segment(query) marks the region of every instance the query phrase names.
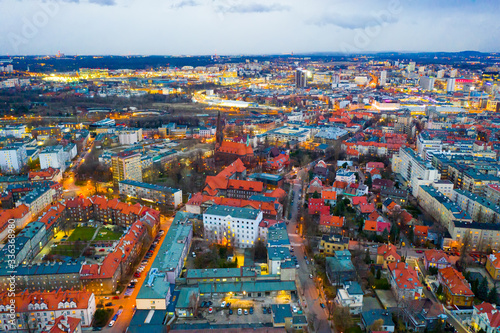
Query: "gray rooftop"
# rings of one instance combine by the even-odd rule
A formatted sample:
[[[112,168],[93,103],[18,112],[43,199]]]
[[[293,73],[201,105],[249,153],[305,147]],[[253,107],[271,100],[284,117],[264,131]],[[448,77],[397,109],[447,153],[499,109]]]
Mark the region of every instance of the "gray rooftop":
[[[260,211],[256,209],[244,208],[235,207],[220,205],[213,205],[206,209],[204,214],[222,216],[230,216],[233,218],[237,218],[244,219],[253,220],[257,219],[258,215],[259,215]]]

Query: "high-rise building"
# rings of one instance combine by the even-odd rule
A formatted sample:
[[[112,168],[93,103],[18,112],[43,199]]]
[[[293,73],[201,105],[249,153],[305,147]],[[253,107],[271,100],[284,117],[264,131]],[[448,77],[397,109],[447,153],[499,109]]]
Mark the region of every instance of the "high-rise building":
[[[449,78],[447,81],[447,86],[446,90],[447,92],[451,92],[455,91],[455,78]]]
[[[445,73],[445,70],[444,69],[442,70],[437,71],[437,78],[440,79],[438,78],[443,78]]]
[[[450,77],[455,78],[457,75],[457,69],[454,69],[450,71]]]
[[[433,90],[435,81],[435,78],[426,76],[424,76],[420,78],[419,83],[420,87],[425,90]]]
[[[141,154],[132,152],[122,152],[112,156],[113,180],[114,185],[118,186],[120,181],[125,180],[133,180],[137,181],[142,182]]]
[[[22,168],[27,162],[27,158],[26,147],[21,144],[12,144],[14,145],[4,147],[0,149],[0,168],[2,172],[7,173],[19,173]]]
[[[408,66],[407,67],[408,72],[412,72],[415,71],[415,67],[416,63],[414,62],[410,62]]]
[[[387,72],[388,71],[384,70],[380,72],[380,84],[381,86],[385,86],[386,84],[387,76]]]
[[[296,88],[303,88],[307,86],[307,71],[301,68],[297,68],[295,74],[295,84]]]

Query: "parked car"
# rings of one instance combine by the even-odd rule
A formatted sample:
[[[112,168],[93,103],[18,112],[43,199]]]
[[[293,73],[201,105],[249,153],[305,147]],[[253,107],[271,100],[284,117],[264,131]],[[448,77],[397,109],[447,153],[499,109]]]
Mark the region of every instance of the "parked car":
[[[313,279],[313,275],[311,274],[309,274],[309,278],[312,279]]]
[[[245,309],[244,312],[245,315],[248,315],[249,313],[247,309]]]
[[[113,296],[113,299],[119,299],[119,296]]]
[[[226,305],[227,308],[230,308],[231,304],[229,301]]]
[[[107,307],[113,306],[112,302],[109,302],[104,305]]]
[[[323,308],[325,308],[325,304],[324,303],[320,303],[320,306]]]
[[[230,307],[229,311],[229,315],[232,315],[233,313],[233,311]]]
[[[267,309],[268,308],[264,307],[261,309],[263,310],[263,314],[267,314]]]
[[[202,308],[204,308],[206,304],[206,303],[207,302],[203,301],[200,306]]]
[[[221,308],[224,308],[226,305],[226,301],[223,301],[221,304]]]
[[[212,301],[208,301],[207,305],[208,303],[208,306],[211,306],[213,304]]]
[[[296,306],[292,306],[292,309],[293,313],[297,313],[297,311],[298,311]]]
[[[242,310],[240,307],[238,310],[238,315],[242,315]]]
[[[272,309],[270,306],[267,310],[269,315],[270,314],[272,313]]]
[[[208,311],[210,314],[214,312],[214,310],[211,306]]]
[[[252,307],[250,307],[249,312],[251,314],[253,314],[254,310],[254,308]]]
[[[115,320],[111,320],[108,326],[111,327],[113,327],[114,323],[115,325]]]

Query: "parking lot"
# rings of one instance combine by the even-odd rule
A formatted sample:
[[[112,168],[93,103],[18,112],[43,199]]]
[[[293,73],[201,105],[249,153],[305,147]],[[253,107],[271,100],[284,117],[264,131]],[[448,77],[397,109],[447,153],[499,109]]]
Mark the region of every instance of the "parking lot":
[[[209,309],[207,308],[200,309],[203,317],[212,323],[219,324],[231,324],[254,323],[267,323],[272,322],[272,314],[268,313],[267,306],[266,307],[266,314],[263,313],[264,304],[254,304],[254,302],[250,300],[247,301],[241,300],[235,304],[231,303],[232,315],[229,314],[229,308],[221,308],[220,305],[211,307],[213,308],[213,313],[209,313]],[[249,310],[253,305],[253,314],[250,314]],[[242,309],[241,315],[238,315],[238,309]],[[243,314],[246,309],[248,314]]]

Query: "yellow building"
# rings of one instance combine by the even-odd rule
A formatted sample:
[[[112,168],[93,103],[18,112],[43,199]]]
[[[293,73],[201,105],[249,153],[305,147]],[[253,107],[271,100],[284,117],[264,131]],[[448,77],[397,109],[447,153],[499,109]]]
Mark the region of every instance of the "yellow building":
[[[497,254],[492,254],[487,257],[486,268],[486,269],[490,275],[494,280],[500,280],[500,256]]]
[[[340,251],[348,249],[349,241],[349,237],[343,237],[340,235],[323,235],[319,246],[319,250],[321,254],[326,255],[334,255],[334,251]]]
[[[447,267],[439,270],[438,276],[438,280],[442,285],[444,294],[448,305],[465,306],[472,306],[475,294],[470,290],[470,285],[461,273],[451,267]]]
[[[401,257],[396,251],[396,247],[391,244],[387,244],[389,245],[384,244],[384,245],[379,246],[377,250],[377,264],[382,265],[384,269],[386,269],[388,264],[394,262],[399,262],[401,261]]]

